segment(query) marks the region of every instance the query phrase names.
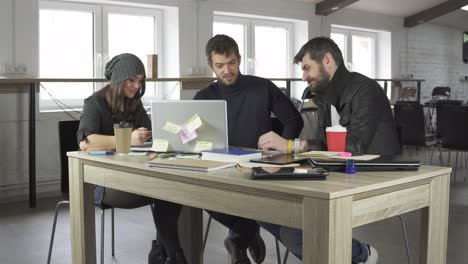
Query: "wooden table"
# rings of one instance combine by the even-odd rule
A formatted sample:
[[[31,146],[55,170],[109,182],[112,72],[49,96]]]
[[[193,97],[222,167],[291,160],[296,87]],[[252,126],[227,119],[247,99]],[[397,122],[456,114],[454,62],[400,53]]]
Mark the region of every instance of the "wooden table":
[[[341,173],[331,173],[326,181],[251,181],[249,175],[249,170],[233,168],[207,173],[178,170],[151,168],[146,165],[146,158],[134,158],[122,156],[90,156],[85,153],[69,152],[70,176],[70,190],[73,263],[96,264],[93,184],[95,184],[183,204],[190,207],[182,221],[184,248],[190,263],[202,263],[201,248],[202,230],[202,212],[198,207],[249,218],[303,229],[303,264],[350,263],[352,228],[422,208],[421,227],[421,263],[445,264],[446,257],[449,197],[449,182],[450,168],[423,166],[417,172],[359,172],[355,175],[348,175]]]

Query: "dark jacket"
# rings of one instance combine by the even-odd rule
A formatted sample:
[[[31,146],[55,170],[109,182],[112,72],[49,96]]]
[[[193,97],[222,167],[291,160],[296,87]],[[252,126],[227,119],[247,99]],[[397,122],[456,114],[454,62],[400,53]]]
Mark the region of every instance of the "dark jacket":
[[[356,154],[364,154],[394,155],[400,153],[400,146],[396,126],[389,101],[382,88],[376,81],[356,72],[349,72],[342,63],[337,69],[325,93],[323,98],[325,102],[334,106],[337,110],[340,116],[340,125],[347,128],[346,147],[346,151]]]
[[[273,130],[272,117],[272,112],[281,123],[283,127],[281,135],[285,138],[292,139],[298,137],[303,126],[303,120],[290,99],[272,82],[266,79],[254,76],[240,74],[238,80],[232,85],[226,86],[219,82],[214,82],[204,89],[200,90],[194,97],[195,100],[226,100],[227,104],[228,130],[229,145],[240,147],[257,148],[258,139],[262,135]]]
[[[116,121],[115,115],[112,114],[111,109],[108,105],[103,93],[97,92],[84,100],[83,112],[80,119],[79,129],[77,133],[77,138],[78,144],[91,134],[114,135],[114,130],[113,125],[123,120],[118,118]],[[151,129],[151,122],[146,112],[142,107],[137,112],[132,114],[125,120],[133,123],[133,129],[143,127]],[[119,118],[123,118],[121,116],[117,115]]]

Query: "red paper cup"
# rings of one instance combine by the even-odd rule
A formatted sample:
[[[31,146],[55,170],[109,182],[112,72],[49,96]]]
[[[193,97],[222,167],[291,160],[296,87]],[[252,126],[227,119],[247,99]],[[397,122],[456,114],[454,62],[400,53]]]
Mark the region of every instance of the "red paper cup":
[[[328,131],[329,129],[328,127],[326,132],[327,140],[328,151],[332,151],[341,152],[345,151],[346,139],[346,131]]]

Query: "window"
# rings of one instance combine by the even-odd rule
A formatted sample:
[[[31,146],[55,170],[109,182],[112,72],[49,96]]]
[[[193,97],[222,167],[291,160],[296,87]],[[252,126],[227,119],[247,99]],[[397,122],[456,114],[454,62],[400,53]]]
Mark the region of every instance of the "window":
[[[371,78],[375,78],[376,72],[375,53],[376,55],[376,33],[368,31],[363,31],[336,27],[332,27],[331,37],[337,44],[342,51],[345,64],[349,70],[358,72]]]
[[[262,19],[229,16],[225,15],[214,15],[213,35],[220,34],[225,34],[234,38],[239,46],[239,51],[242,57],[240,69],[243,74],[251,74],[267,78],[283,78],[291,76],[292,66],[292,43],[293,24],[287,22]],[[286,82],[274,82],[280,87],[284,87]],[[274,41],[271,40],[274,35]]]
[[[40,77],[70,78],[87,78],[104,76],[105,63],[114,56],[121,53],[132,53],[139,57],[147,69],[147,54],[159,54],[158,59],[161,60],[161,11],[156,9],[100,5],[92,5],[51,2],[40,2]],[[93,91],[100,88],[103,84],[83,83],[42,83],[47,92],[41,90],[40,101],[40,110],[57,109],[53,98],[59,100],[69,107],[78,108],[82,106],[83,99],[91,95]],[[145,101],[152,97],[157,97],[162,91],[152,82],[147,82],[147,88],[145,96]]]

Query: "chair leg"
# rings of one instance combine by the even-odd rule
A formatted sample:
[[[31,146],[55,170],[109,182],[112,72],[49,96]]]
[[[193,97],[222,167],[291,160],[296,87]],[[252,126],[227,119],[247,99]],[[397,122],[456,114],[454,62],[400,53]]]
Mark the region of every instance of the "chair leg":
[[[115,257],[115,231],[114,227],[115,222],[114,213],[114,208],[111,208],[111,231],[112,249],[112,257]]]
[[[290,250],[286,250],[284,257],[283,264],[286,264],[288,259],[289,251]]]
[[[104,264],[104,238],[105,220],[105,211],[106,210],[102,209],[101,222],[101,247],[100,254],[101,264]]]
[[[439,165],[442,166],[443,166],[443,161],[441,147],[439,147]]]
[[[463,170],[462,169],[463,173],[463,182],[466,182],[466,171],[464,171],[468,168],[467,165],[467,161],[468,161],[466,157],[467,153],[466,151],[464,152],[463,153],[463,154],[465,157],[462,162]]]
[[[458,161],[459,151],[456,151],[455,165],[454,170],[454,176],[455,178],[457,173]]]
[[[275,243],[277,256],[277,260],[278,264],[281,264],[281,254],[279,246],[279,242],[277,238],[275,238]]]
[[[430,148],[430,159],[429,164],[432,165],[433,155],[434,151],[434,147],[432,145]]]
[[[207,241],[207,239],[211,223],[212,219],[212,218],[213,217],[209,216],[207,224],[205,231],[204,237],[203,240],[202,251],[202,255],[203,255]]]
[[[50,242],[48,255],[47,264],[50,264],[52,251],[54,240],[55,233],[57,220],[59,208],[60,206],[65,204],[69,204],[69,201],[61,201],[56,204],[54,218],[52,229]]]
[[[408,258],[408,262],[409,264],[413,263],[411,261],[409,245],[407,236],[406,229],[405,225],[404,220],[401,215],[397,215],[396,217],[400,220],[403,232],[405,244],[407,257]]]

